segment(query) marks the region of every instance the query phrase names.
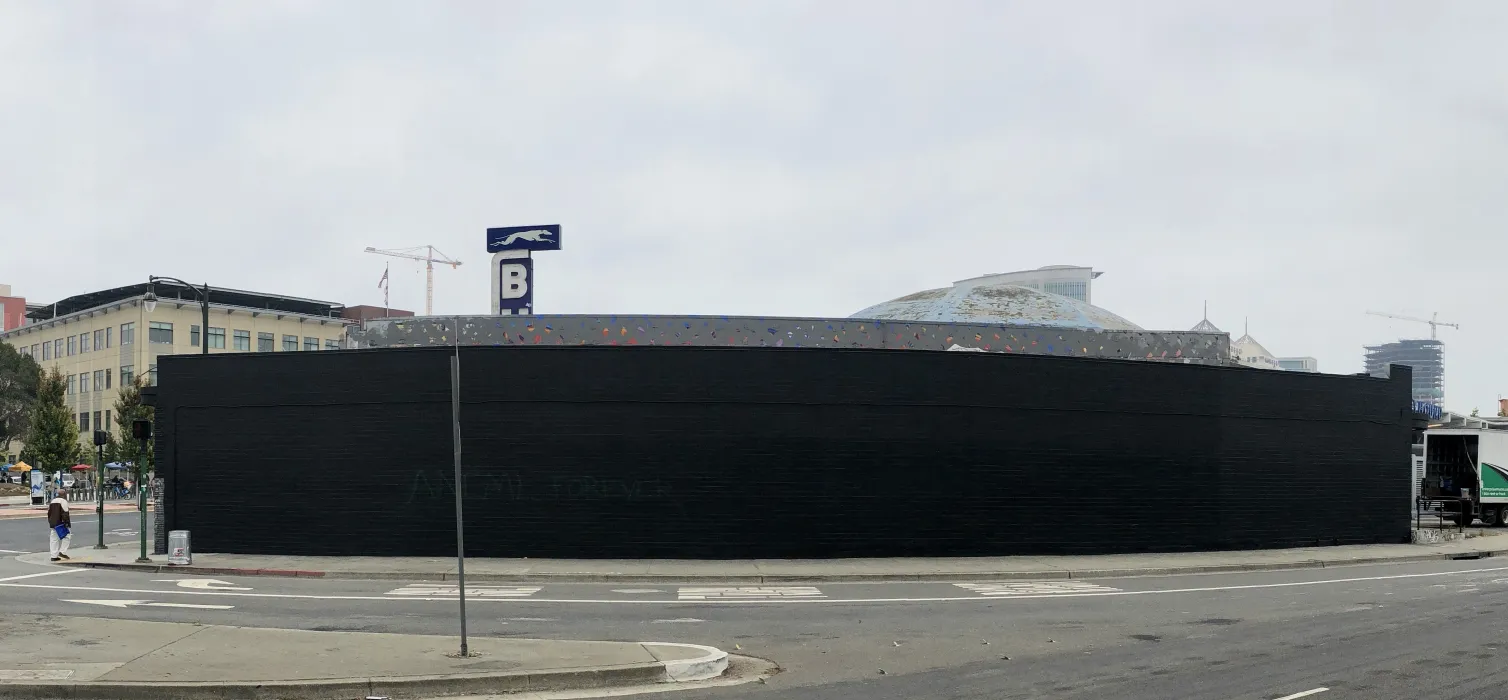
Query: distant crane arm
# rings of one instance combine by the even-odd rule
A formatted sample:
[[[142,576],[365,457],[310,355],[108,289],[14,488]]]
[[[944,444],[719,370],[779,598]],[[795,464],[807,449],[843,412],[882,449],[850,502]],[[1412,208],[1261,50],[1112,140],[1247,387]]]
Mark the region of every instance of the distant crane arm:
[[[1437,320],[1438,313],[1432,314],[1432,318],[1428,319],[1368,310],[1366,314],[1395,319],[1423,323],[1428,324],[1431,328],[1431,339],[1435,338],[1438,327],[1443,326],[1460,330],[1460,325],[1456,323],[1441,322]]]
[[[426,266],[426,295],[425,316],[432,315],[433,281],[433,269],[434,263],[441,263],[456,268],[462,263],[445,255],[430,245],[406,249],[385,250],[372,247],[366,247],[365,252],[424,262]]]

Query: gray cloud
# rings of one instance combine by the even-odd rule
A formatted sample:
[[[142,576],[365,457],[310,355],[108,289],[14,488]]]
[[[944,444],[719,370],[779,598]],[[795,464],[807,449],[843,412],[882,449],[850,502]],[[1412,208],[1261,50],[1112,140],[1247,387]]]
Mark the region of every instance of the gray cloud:
[[[1366,317],[1365,308],[1450,317],[1464,328],[1447,332],[1450,405],[1485,410],[1508,385],[1497,306],[1508,239],[1497,230],[1508,198],[1508,107],[1499,87],[1508,83],[1508,6],[1489,0],[1430,4],[1383,0],[1347,2],[861,2],[37,2],[0,0],[0,218],[6,257],[0,280],[41,301],[160,274],[355,303],[379,303],[382,260],[360,249],[433,244],[467,264],[435,273],[438,312],[482,313],[488,294],[482,229],[497,225],[563,222],[568,249],[539,259],[538,303],[549,312],[845,314],[886,298],[988,272],[1067,262],[1106,268],[1096,301],[1146,327],[1189,328],[1208,298],[1215,323],[1238,333],[1243,321],[1276,354],[1317,355],[1326,371],[1359,371],[1362,345],[1427,332],[1427,327]],[[423,306],[419,266],[394,262],[394,305]]]

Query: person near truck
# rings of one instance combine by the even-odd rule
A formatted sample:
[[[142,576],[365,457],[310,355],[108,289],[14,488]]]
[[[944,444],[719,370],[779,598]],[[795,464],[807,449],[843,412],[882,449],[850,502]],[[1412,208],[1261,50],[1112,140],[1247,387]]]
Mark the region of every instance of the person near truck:
[[[59,489],[55,498],[50,502],[48,510],[49,536],[49,550],[51,561],[55,562],[65,559],[69,559],[67,553],[71,539],[71,522],[66,489]]]

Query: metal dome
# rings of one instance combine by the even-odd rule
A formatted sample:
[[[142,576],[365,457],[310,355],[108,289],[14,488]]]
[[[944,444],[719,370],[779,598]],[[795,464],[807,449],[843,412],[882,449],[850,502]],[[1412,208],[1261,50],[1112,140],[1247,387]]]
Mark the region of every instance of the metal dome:
[[[906,321],[947,322],[999,325],[1032,325],[1101,330],[1144,330],[1132,322],[1104,309],[1071,298],[1018,285],[959,284],[952,287],[921,291],[866,308],[854,314],[849,318]]]

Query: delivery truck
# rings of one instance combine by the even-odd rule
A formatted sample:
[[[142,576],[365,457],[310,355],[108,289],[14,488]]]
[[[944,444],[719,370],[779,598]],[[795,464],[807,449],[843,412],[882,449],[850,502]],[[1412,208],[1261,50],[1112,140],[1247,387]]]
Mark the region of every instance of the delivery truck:
[[[1423,448],[1424,473],[1419,488],[1418,501],[1422,508],[1432,509],[1438,507],[1459,525],[1466,526],[1477,520],[1488,526],[1503,526],[1508,519],[1508,430],[1458,429],[1430,429],[1425,432]]]

